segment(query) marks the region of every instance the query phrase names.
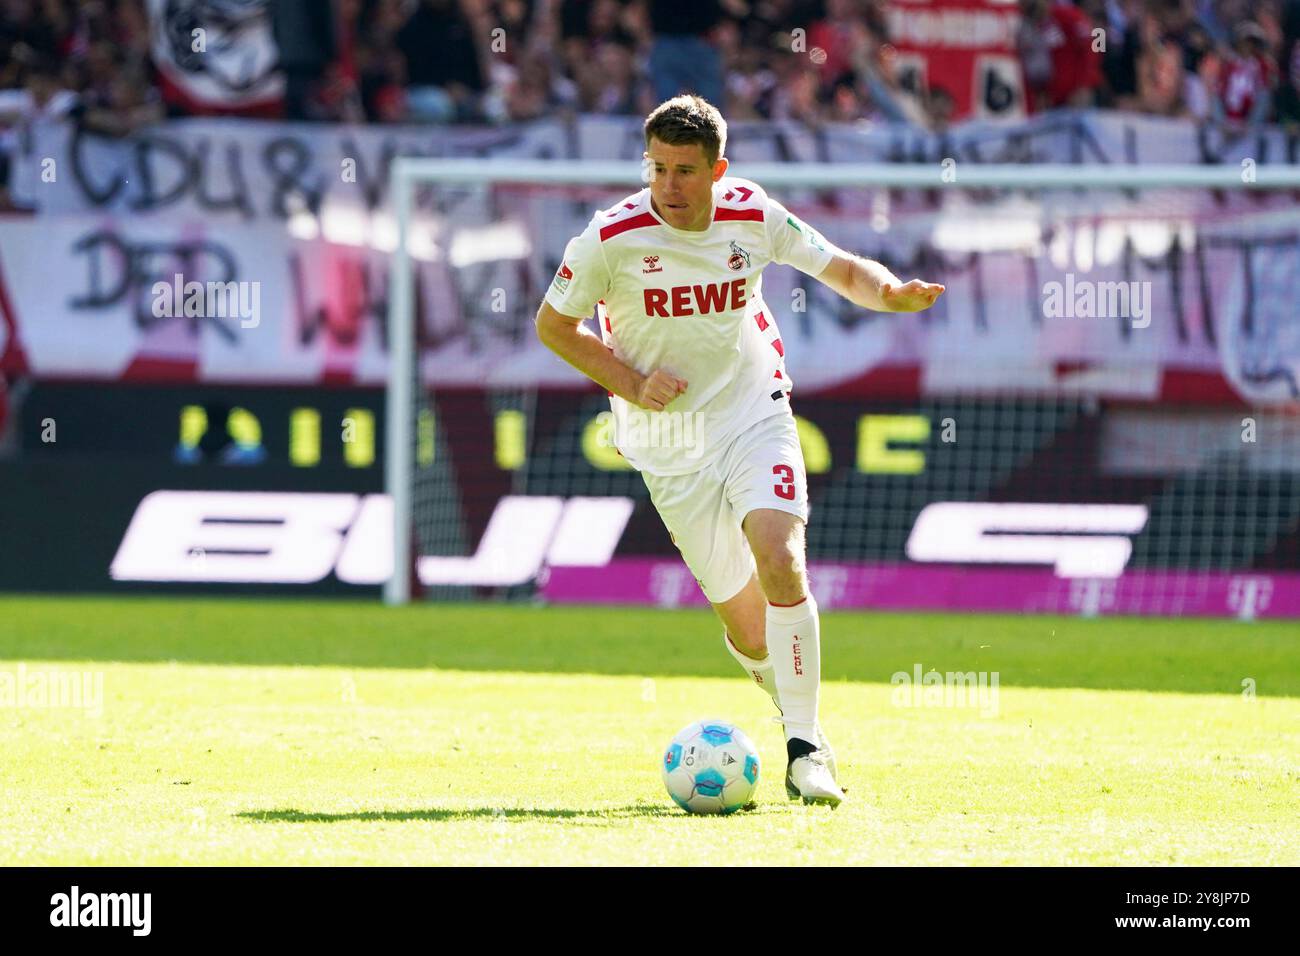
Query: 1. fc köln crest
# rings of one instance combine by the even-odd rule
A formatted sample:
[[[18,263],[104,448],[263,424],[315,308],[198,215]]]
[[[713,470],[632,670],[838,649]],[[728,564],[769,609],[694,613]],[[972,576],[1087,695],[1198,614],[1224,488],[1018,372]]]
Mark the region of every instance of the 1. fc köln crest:
[[[728,267],[734,271],[739,271],[750,266],[750,254],[732,240],[730,243],[731,254],[728,260]]]

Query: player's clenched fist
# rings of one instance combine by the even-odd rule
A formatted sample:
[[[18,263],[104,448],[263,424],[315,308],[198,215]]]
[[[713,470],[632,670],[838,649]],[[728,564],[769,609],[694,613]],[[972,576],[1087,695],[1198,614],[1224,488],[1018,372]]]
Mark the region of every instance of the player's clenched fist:
[[[654,411],[662,411],[666,405],[687,389],[687,382],[662,369],[657,369],[643,378],[637,390],[636,402],[639,407]]]

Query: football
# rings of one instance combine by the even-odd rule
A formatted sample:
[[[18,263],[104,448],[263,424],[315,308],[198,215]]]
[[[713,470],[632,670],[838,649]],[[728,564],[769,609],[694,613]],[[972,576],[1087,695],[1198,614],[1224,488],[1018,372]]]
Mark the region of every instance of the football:
[[[664,783],[672,799],[686,812],[704,814],[727,814],[740,809],[750,802],[756,790],[760,766],[759,754],[750,738],[734,724],[718,719],[707,719],[693,723],[675,735],[664,752],[661,766]]]

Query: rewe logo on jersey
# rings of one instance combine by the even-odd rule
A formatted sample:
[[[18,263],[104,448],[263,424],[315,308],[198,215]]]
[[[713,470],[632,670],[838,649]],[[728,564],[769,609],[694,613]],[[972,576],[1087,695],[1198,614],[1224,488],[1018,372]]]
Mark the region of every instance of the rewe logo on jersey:
[[[647,274],[655,272],[662,272],[663,268],[658,265],[660,256],[654,255],[650,255],[643,258],[646,268],[643,269],[643,274]]]
[[[743,309],[746,304],[746,279],[738,278],[729,282],[715,283],[706,285],[678,286],[667,289],[643,289],[646,317],[679,317],[701,314],[718,313]]]

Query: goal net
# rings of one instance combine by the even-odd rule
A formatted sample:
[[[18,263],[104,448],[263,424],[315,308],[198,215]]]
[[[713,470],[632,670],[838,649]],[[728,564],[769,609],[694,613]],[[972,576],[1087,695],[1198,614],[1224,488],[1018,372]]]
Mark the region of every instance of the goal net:
[[[809,557],[814,590],[827,606],[1155,614],[1269,614],[1300,602],[1292,575],[1300,571],[1300,181],[1294,170],[1194,167],[763,165],[733,166],[733,174],[753,180],[841,248],[882,262],[901,277],[943,282],[948,290],[932,310],[908,316],[865,312],[790,267],[769,266],[762,286],[783,340],[810,487]],[[385,598],[526,599],[690,605],[704,601],[648,500],[644,484],[611,445],[606,395],[537,342],[532,322],[568,242],[592,217],[642,187],[635,163],[399,160],[391,181],[400,237],[391,275],[385,484],[393,503],[393,574]]]

